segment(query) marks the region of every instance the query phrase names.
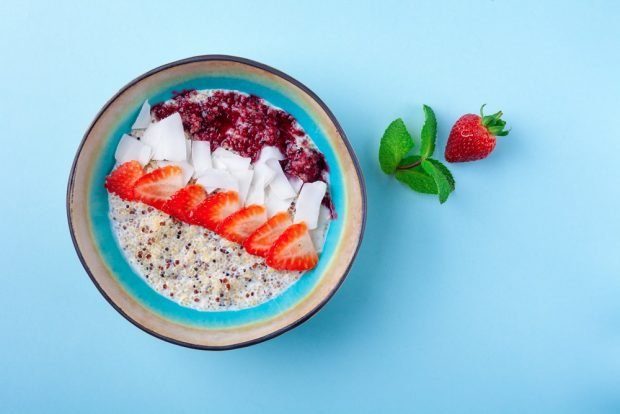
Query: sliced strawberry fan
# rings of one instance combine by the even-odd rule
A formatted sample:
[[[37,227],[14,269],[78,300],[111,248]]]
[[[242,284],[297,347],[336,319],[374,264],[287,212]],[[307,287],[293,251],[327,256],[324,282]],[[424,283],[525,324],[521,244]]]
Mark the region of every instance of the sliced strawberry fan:
[[[194,184],[191,184],[177,191],[163,206],[163,211],[176,218],[181,221],[191,224],[198,224],[194,217],[195,209],[206,199],[207,195],[202,186]]]
[[[267,265],[278,270],[291,270],[302,271],[309,270],[315,267],[318,262],[318,256],[308,231],[307,225],[303,222],[289,226],[276,241],[270,249],[267,256]]]
[[[216,231],[217,227],[229,216],[239,210],[240,204],[238,193],[233,191],[228,191],[226,192],[220,192],[209,195],[203,202],[199,204],[194,212],[194,218],[197,224],[201,225],[213,231]]]
[[[106,178],[105,185],[106,189],[126,200],[142,202],[158,209],[186,223],[200,225],[218,233],[223,238],[242,244],[248,253],[266,258],[267,265],[275,269],[301,271],[312,269],[318,263],[318,257],[309,233],[307,225],[303,222],[294,225],[288,212],[281,212],[268,219],[266,208],[261,205],[250,205],[242,209],[238,193],[234,191],[216,192],[208,196],[202,186],[195,184],[183,186],[183,174],[180,167],[172,165],[161,167],[146,174],[138,161],[129,161],[119,166]]]
[[[263,206],[254,204],[246,207],[236,212],[229,216],[217,227],[216,232],[228,240],[242,244],[246,239],[267,221],[267,209]]]
[[[169,165],[154,170],[138,179],[135,184],[134,190],[137,200],[163,211],[165,205],[169,198],[184,186],[182,169],[174,165]]]
[[[287,228],[291,226],[293,223],[288,212],[281,212],[272,217],[247,238],[244,243],[244,247],[248,253],[258,256],[266,257],[268,252],[271,247]]]
[[[109,192],[117,195],[125,200],[131,201],[135,201],[136,197],[134,191],[135,183],[145,174],[141,165],[138,161],[129,161],[117,167],[105,180],[105,187]]]

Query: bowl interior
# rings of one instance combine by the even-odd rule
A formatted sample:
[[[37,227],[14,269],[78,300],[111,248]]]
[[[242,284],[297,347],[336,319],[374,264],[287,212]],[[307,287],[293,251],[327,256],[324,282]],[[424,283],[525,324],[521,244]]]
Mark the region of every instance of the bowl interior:
[[[218,344],[227,331],[235,331],[234,337],[221,343],[228,345],[255,340],[258,333],[243,335],[243,328],[266,324],[272,328],[260,330],[263,336],[293,325],[320,307],[333,293],[344,277],[359,243],[363,226],[362,199],[363,187],[353,156],[346,145],[346,139],[330,114],[309,92],[274,72],[245,63],[235,62],[229,68],[208,60],[198,62],[199,66],[172,64],[170,69],[157,70],[131,83],[105,106],[86,135],[76,158],[69,190],[69,216],[75,243],[84,264],[92,278],[111,303],[133,322],[159,336],[191,345],[210,346],[210,333]],[[256,307],[231,311],[200,311],[182,306],[158,293],[148,285],[127,261],[116,240],[108,214],[109,206],[104,181],[114,164],[114,153],[121,136],[129,131],[144,99],[148,99],[152,104],[171,98],[174,93],[186,89],[228,89],[256,95],[293,115],[325,156],[330,172],[330,189],[337,215],[330,225],[324,248],[317,267],[306,273],[282,294]],[[162,327],[170,324],[191,329],[191,338],[178,338],[178,331],[162,332]],[[301,305],[310,299],[314,306],[306,309]],[[154,318],[166,322],[147,326]],[[357,231],[344,231],[353,224]],[[348,261],[345,272],[342,265],[343,260]],[[79,213],[86,215],[80,219],[74,220]],[[281,323],[266,323],[281,318]],[[321,286],[327,278],[329,286]]]

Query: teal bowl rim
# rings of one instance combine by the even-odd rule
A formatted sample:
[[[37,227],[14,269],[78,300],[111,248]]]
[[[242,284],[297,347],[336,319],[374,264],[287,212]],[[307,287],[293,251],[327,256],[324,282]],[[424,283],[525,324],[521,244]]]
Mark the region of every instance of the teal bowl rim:
[[[72,164],[71,171],[68,182],[66,203],[68,224],[73,245],[80,261],[96,288],[111,306],[126,319],[135,326],[147,333],[165,341],[178,345],[194,349],[213,350],[224,350],[240,348],[259,343],[276,337],[300,325],[316,314],[333,296],[345,280],[356,257],[362,242],[365,228],[367,208],[367,198],[364,178],[356,156],[344,131],[327,105],[312,91],[301,82],[286,74],[272,67],[249,59],[227,55],[200,55],[164,64],[137,77],[125,85],[104,104],[88,127],[81,141]],[[99,284],[83,256],[76,239],[70,209],[70,202],[78,159],[85,144],[86,139],[101,116],[116,100],[123,93],[137,83],[154,74],[180,65],[205,61],[229,61],[243,64],[260,69],[284,79],[299,88],[320,106],[337,130],[351,158],[358,177],[361,191],[362,215],[361,225],[359,238],[350,261],[339,281],[324,297],[321,302],[301,317],[292,323],[265,335],[248,341],[222,346],[202,345],[186,342],[164,335],[145,326],[135,320],[118,306]]]

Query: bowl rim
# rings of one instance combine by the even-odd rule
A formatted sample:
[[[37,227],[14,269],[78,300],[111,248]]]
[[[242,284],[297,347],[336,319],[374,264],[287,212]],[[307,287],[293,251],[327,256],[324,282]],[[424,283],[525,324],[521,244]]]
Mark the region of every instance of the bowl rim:
[[[317,314],[334,295],[343,283],[350,271],[361,246],[365,230],[367,211],[367,196],[365,180],[356,155],[343,129],[330,109],[312,90],[296,79],[279,70],[265,64],[249,59],[236,56],[221,54],[196,55],[161,65],[138,76],[119,89],[102,107],[95,116],[84,133],[77,150],[71,168],[67,186],[66,201],[67,222],[73,246],[84,269],[99,292],[112,307],[125,319],[143,331],[166,342],[189,348],[203,350],[228,350],[241,348],[257,344],[274,338],[302,324]],[[144,79],[152,75],[184,64],[209,61],[227,61],[251,66],[282,78],[299,88],[318,104],[333,124],[340,136],[350,156],[358,178],[361,192],[361,204],[362,210],[359,237],[351,258],[344,272],[334,287],[323,298],[316,306],[293,322],[265,335],[243,342],[220,346],[212,345],[204,345],[187,342],[157,332],[141,324],[120,308],[100,285],[86,262],[78,244],[71,215],[71,197],[74,186],[77,163],[88,136],[99,119],[107,110],[125,91]]]

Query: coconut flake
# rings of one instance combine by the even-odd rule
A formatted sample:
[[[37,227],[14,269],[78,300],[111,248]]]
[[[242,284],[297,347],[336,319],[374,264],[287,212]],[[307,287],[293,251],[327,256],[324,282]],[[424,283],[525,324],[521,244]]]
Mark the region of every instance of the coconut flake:
[[[185,140],[186,148],[186,159],[191,162],[191,142],[193,142],[189,139],[187,139]]]
[[[317,228],[309,232],[317,253],[320,253],[323,249],[330,220],[331,220],[331,213],[329,209],[325,205],[321,204],[319,212]]]
[[[219,189],[239,191],[239,185],[237,179],[231,175],[228,171],[215,169],[211,168],[204,171],[202,175],[197,178],[196,182],[204,187],[209,192]]]
[[[186,161],[177,161],[179,162],[171,161],[157,161],[158,166],[161,167],[169,165],[173,165],[178,166],[181,168],[183,176],[183,186],[187,185],[187,184],[194,174],[194,168],[191,164]]]
[[[222,169],[231,171],[234,170],[247,170],[249,167],[251,162],[251,158],[243,157],[231,151],[225,149],[221,147],[219,147],[212,153],[213,165],[216,169]]]
[[[279,197],[271,188],[268,188],[265,194],[265,200],[264,204],[267,210],[268,218],[280,212],[288,210],[293,200],[293,198],[284,199]]]
[[[299,177],[295,176],[290,176],[288,179],[292,187],[297,194],[299,193],[304,183]]]
[[[310,230],[317,228],[320,207],[326,192],[327,186],[325,182],[321,181],[317,181],[312,183],[305,183],[302,188],[296,203],[294,219],[295,224],[304,221]]]
[[[239,189],[238,192],[241,205],[244,205],[247,196],[249,191],[254,173],[254,170],[231,170],[230,173],[237,181]]]
[[[149,100],[145,100],[140,110],[138,115],[131,128],[134,129],[146,129],[150,125],[151,121],[151,107],[148,101]]]
[[[266,165],[274,171],[274,176],[272,180],[269,184],[269,187],[279,198],[284,200],[295,197],[297,194],[294,189],[289,182],[288,179],[284,173],[278,160],[274,159],[266,161]]]
[[[184,131],[181,116],[177,112],[155,123],[150,124],[144,132],[142,141],[153,148],[153,160],[185,161],[187,158],[187,154]]]
[[[210,145],[210,141],[191,141],[191,158],[195,171],[195,175],[198,176],[202,175],[207,169],[213,168],[211,154]]]
[[[246,201],[246,205],[255,204],[261,205],[265,203],[265,188],[272,180],[274,178],[275,172],[265,164],[261,163],[262,164],[255,164],[253,178],[248,193]]]
[[[152,155],[152,151],[151,147],[145,144],[136,138],[125,133],[120,140],[115,153],[115,160],[120,164],[133,160],[137,161],[143,166],[147,164],[150,160]]]
[[[266,183],[262,177],[258,177],[255,169],[253,179],[249,189],[248,194],[246,200],[246,205],[257,204],[262,206],[265,202],[265,191]]]
[[[265,186],[271,183],[271,182],[275,176],[275,171],[265,164],[255,164],[254,166],[255,176],[253,177],[257,178],[257,177],[263,181]]]
[[[277,147],[273,146],[266,146],[261,149],[261,151],[258,159],[255,164],[261,164],[265,163],[269,160],[274,159],[279,161],[285,159],[285,157]]]

